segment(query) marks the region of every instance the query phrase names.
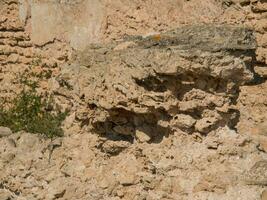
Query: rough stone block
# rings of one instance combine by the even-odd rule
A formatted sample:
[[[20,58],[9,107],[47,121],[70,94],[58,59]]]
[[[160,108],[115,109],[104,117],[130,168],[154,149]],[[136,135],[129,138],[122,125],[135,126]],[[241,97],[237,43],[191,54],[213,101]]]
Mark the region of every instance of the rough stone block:
[[[130,37],[121,42],[115,42],[104,46],[98,45],[92,45],[82,52],[78,52],[75,61],[63,70],[61,78],[70,85],[74,92],[93,109],[87,111],[98,113],[92,117],[91,121],[94,127],[101,127],[102,132],[109,134],[130,136],[135,137],[135,130],[142,130],[143,126],[149,127],[147,134],[150,138],[155,139],[176,130],[185,128],[187,132],[198,131],[202,133],[206,133],[219,127],[227,125],[232,127],[236,124],[239,114],[233,107],[238,96],[239,86],[254,80],[253,66],[256,44],[252,31],[241,27],[225,26],[200,25],[196,26],[187,26],[157,35],[153,35],[146,37]],[[177,114],[188,118],[183,126],[172,126],[177,120]],[[126,119],[121,122],[121,118]],[[123,46],[125,48],[117,48]]]

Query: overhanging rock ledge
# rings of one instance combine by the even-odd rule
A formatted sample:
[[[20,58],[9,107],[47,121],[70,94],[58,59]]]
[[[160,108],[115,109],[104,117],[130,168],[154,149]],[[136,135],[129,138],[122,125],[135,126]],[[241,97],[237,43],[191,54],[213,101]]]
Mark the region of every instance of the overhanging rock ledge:
[[[164,33],[145,37],[127,37],[123,41],[100,45],[92,45],[82,52],[77,52],[72,64],[65,66],[59,80],[69,86],[72,97],[80,100],[82,106],[78,107],[77,115],[80,120],[87,121],[99,132],[111,138],[119,138],[124,137],[140,139],[140,135],[147,136],[145,141],[157,141],[165,135],[177,130],[181,130],[189,133],[198,132],[205,134],[222,126],[234,127],[238,121],[239,113],[235,106],[240,86],[253,80],[254,76],[253,64],[255,57],[256,42],[253,35],[253,31],[242,27],[209,25],[198,25],[196,26],[187,26]]]

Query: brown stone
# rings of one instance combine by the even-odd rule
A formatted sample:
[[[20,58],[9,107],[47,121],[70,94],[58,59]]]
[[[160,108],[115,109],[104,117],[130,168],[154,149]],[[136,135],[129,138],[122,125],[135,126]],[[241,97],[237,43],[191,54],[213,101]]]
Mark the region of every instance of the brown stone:
[[[267,190],[264,190],[261,195],[261,200],[267,200]]]

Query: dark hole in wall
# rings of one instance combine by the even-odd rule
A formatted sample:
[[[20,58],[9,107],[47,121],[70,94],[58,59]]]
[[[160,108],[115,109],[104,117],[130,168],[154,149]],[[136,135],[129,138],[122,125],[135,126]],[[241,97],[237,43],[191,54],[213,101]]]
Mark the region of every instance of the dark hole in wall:
[[[205,91],[213,94],[218,93],[236,93],[236,88],[232,88],[233,91],[226,91],[228,90],[227,86],[228,82],[226,80],[222,80],[206,75],[201,75],[197,76],[189,73],[185,74],[172,76],[161,75],[157,75],[157,77],[151,76],[145,79],[137,80],[139,79],[134,79],[137,85],[141,86],[142,87],[146,90],[156,92],[162,92],[171,91],[174,96],[178,98],[176,99],[182,100],[185,94],[193,89],[197,89]]]
[[[149,113],[145,113],[139,114],[124,110],[125,109],[113,109],[109,111],[109,117],[103,122],[98,122],[93,125],[96,132],[103,137],[113,141],[127,141],[133,143],[135,138],[136,138],[135,133],[137,129],[142,131],[151,138],[149,142],[152,143],[160,143],[164,137],[168,137],[171,132],[172,131],[168,128],[158,125],[158,120],[170,120],[168,114],[163,111],[158,110],[154,112]]]

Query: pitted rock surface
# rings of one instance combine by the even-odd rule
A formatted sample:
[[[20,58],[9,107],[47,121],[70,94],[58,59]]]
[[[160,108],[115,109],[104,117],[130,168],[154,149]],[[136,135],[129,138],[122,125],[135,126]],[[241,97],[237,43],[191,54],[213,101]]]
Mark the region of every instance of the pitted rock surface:
[[[235,108],[235,101],[238,97],[239,86],[254,80],[253,63],[255,56],[256,41],[251,30],[240,27],[226,26],[198,25],[200,26],[187,26],[164,33],[145,37],[129,37],[122,42],[115,42],[108,45],[92,45],[82,52],[77,52],[75,62],[64,68],[60,78],[62,82],[66,82],[76,95],[82,98],[85,103],[89,105],[88,111],[91,115],[89,120],[99,133],[136,137],[136,133],[144,132],[152,141],[169,134],[173,131],[180,129],[189,133],[195,132],[206,133],[219,127],[227,125],[231,127],[235,126],[239,116],[238,112]]]
[[[27,69],[32,73],[52,72],[52,75],[41,81],[38,89],[42,93],[54,96],[56,106],[63,110],[70,109],[70,114],[64,122],[65,137],[51,141],[25,132],[13,133],[6,128],[0,128],[0,200],[52,200],[56,199],[65,200],[75,199],[82,200],[114,200],[127,199],[165,200],[169,199],[182,200],[266,200],[267,120],[267,84],[266,80],[267,48],[267,35],[266,0],[100,0],[0,0],[0,99],[12,99],[22,89],[18,79]],[[73,48],[82,49],[92,42],[104,43],[90,46],[83,52],[77,52],[76,60],[71,61],[72,65],[64,66],[70,60]],[[240,118],[235,130],[217,127],[225,125],[234,126],[240,112]],[[251,31],[242,27],[244,26],[252,28],[257,42],[256,56],[254,60],[255,42]],[[254,80],[251,64],[251,59],[255,64],[255,70],[258,74]],[[194,24],[200,24],[196,26],[188,26],[163,33],[174,28]],[[200,23],[208,24],[213,23],[225,25],[204,25]],[[104,135],[96,134],[92,127]],[[252,81],[256,84],[244,84]]]

